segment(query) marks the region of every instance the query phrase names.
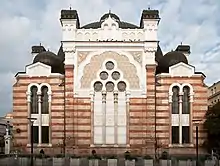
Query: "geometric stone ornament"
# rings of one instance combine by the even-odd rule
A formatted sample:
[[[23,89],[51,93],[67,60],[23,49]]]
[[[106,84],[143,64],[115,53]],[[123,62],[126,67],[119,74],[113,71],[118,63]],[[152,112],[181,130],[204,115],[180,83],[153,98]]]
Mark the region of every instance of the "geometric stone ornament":
[[[169,73],[172,77],[179,76],[179,77],[183,76],[183,77],[185,76],[190,77],[195,74],[195,68],[193,66],[186,64],[182,62],[179,63],[170,67],[169,68]]]

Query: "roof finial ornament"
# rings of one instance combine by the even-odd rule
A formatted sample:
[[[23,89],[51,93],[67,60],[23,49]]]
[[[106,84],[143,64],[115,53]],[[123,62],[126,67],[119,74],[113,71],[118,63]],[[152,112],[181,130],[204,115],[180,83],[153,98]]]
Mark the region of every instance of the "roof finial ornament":
[[[40,41],[40,45],[41,47],[41,43]]]
[[[182,41],[181,44],[182,46]]]
[[[109,9],[109,14],[111,14],[111,9]]]
[[[149,1],[148,4],[148,10],[151,10],[150,3]]]
[[[70,11],[72,8],[71,7],[71,3],[70,6]]]

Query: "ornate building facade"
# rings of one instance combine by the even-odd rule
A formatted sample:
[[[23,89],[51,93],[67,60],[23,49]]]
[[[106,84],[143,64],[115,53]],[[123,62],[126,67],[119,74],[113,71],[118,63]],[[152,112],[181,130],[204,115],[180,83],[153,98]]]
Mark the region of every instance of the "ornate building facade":
[[[202,120],[207,110],[207,88],[204,84],[205,76],[201,72],[196,72],[194,67],[187,62],[190,55],[190,45],[179,45],[176,49],[163,55],[157,36],[158,27],[160,18],[158,10],[143,10],[139,26],[122,21],[118,16],[112,13],[105,14],[96,22],[81,26],[78,15],[76,10],[62,10],[60,18],[63,36],[60,48],[57,54],[45,50],[44,46],[32,46],[33,62],[25,67],[25,72],[18,72],[15,76],[17,80],[13,87],[13,126],[20,131],[14,134],[15,145],[23,146],[25,150],[30,150],[30,134],[31,128],[27,118],[36,118],[33,128],[34,140],[34,149],[38,151],[43,148],[47,153],[58,153],[63,150],[67,153],[87,154],[94,149],[99,153],[121,154],[128,150],[133,153],[144,154],[152,154],[159,150],[165,150],[171,153],[194,153],[195,135],[195,129],[194,120]],[[199,126],[199,143],[202,144],[206,136],[203,129]]]

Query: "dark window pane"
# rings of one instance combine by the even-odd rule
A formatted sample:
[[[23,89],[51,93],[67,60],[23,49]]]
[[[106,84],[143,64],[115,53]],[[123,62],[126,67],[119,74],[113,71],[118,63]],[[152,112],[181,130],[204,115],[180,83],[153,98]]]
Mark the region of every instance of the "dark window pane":
[[[185,143],[190,143],[190,132],[189,128],[190,130],[189,126],[182,126],[182,141],[183,145]]]
[[[38,114],[38,101],[37,94],[38,88],[36,86],[32,86],[31,91],[31,104],[30,102],[31,108],[31,114]]]
[[[48,89],[45,85],[43,88],[42,86],[42,90],[41,93],[42,91],[41,99],[42,103],[41,104],[41,110],[42,114],[48,114],[49,113],[49,109],[48,96]]]
[[[175,144],[179,144],[179,126],[172,126],[172,143]]]
[[[38,126],[34,126],[32,127],[33,137],[33,141],[34,143],[38,143],[39,139],[38,140],[39,136],[39,131]]]
[[[42,126],[42,143],[49,143],[49,126]]]
[[[179,114],[179,88],[177,87],[173,87],[172,92],[173,92],[172,101],[172,114]]]
[[[185,86],[183,89],[183,94],[182,109],[182,113],[185,114],[189,114],[190,112],[190,103],[189,96],[190,98],[189,94],[190,90],[189,87]]]

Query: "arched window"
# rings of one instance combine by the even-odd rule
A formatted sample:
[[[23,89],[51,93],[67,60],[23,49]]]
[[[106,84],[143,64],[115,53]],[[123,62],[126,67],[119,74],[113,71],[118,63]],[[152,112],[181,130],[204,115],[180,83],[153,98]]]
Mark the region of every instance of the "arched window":
[[[179,87],[175,86],[174,88],[173,86],[172,93],[173,91],[172,100],[172,114],[179,114]]]
[[[189,98],[190,96],[189,97],[190,90],[188,86],[185,86],[183,89],[183,93],[182,108],[182,113],[185,114],[189,114],[190,112],[190,102]]]
[[[42,103],[41,106],[41,110],[42,114],[48,114],[49,113],[49,109],[48,94],[48,87],[44,86],[43,86],[41,90],[41,95],[42,93],[41,98]]]
[[[41,89],[41,113],[44,114],[49,114],[49,109],[48,94],[48,88],[47,86],[43,86]],[[41,135],[42,139],[42,143],[44,144],[47,143],[45,144],[49,143],[49,126],[47,125],[42,125],[42,131]]]
[[[36,86],[32,86],[31,89],[31,104],[30,102],[31,106],[31,114],[38,114],[38,99],[37,94],[38,88]]]

